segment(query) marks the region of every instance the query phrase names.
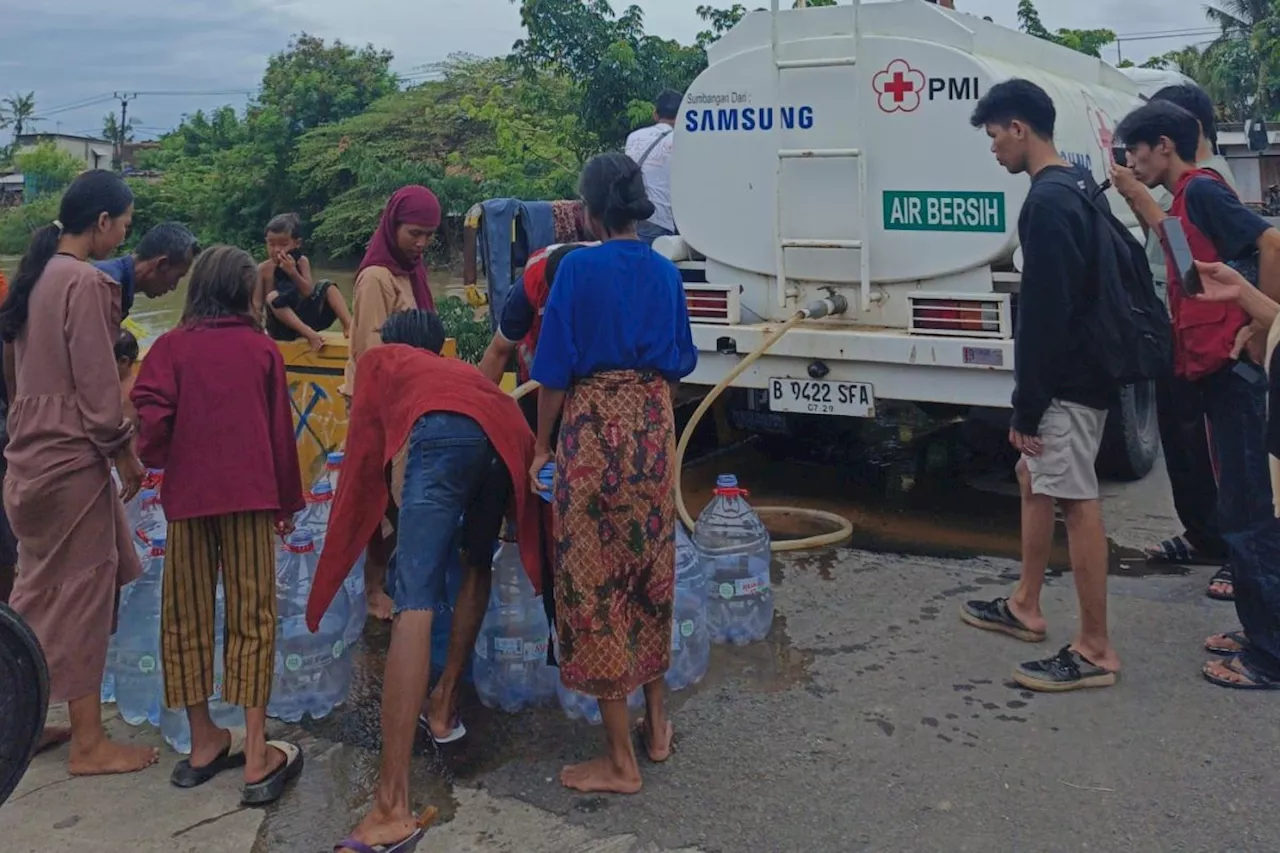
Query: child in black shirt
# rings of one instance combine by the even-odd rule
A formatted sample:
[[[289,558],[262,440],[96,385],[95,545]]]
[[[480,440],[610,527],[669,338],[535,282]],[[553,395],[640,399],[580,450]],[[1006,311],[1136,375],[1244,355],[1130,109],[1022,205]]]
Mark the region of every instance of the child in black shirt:
[[[274,340],[289,341],[304,337],[314,351],[318,351],[324,344],[318,332],[330,328],[335,319],[340,321],[345,335],[349,333],[351,316],[341,292],[328,280],[313,283],[309,260],[301,251],[301,221],[297,214],[287,213],[275,217],[267,224],[266,237],[268,260],[259,266],[259,278],[255,300],[255,315],[264,303],[268,309],[266,320],[267,331]]]

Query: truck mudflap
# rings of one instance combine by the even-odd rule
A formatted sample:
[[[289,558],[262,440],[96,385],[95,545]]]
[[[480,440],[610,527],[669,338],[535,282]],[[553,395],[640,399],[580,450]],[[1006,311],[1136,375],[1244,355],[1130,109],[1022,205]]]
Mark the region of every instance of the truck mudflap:
[[[910,335],[901,330],[854,330],[847,324],[797,325],[734,382],[736,387],[765,389],[773,379],[810,379],[869,384],[876,399],[971,406],[1008,407],[1013,387],[1013,340]],[[778,325],[767,323],[747,325],[693,325],[693,339],[699,350],[699,366],[685,382],[709,386],[717,385],[748,353],[753,352]]]

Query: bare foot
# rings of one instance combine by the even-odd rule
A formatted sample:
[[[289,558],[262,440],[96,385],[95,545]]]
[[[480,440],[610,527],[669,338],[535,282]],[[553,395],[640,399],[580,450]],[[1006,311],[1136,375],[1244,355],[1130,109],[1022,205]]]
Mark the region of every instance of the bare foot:
[[[1096,651],[1092,648],[1084,646],[1077,641],[1071,644],[1070,648],[1075,651],[1091,663],[1109,672],[1116,673],[1121,672],[1121,661],[1113,647]]]
[[[205,768],[220,757],[224,750],[229,749],[231,738],[230,731],[219,729],[219,736],[207,744],[202,745],[199,749],[193,744],[192,750],[188,760],[191,768]]]
[[[442,691],[438,687],[431,693],[423,711],[427,721],[430,734],[437,739],[443,739],[452,734],[458,714],[451,704],[445,701]]]
[[[1015,597],[1011,596],[1006,600],[1009,610],[1028,630],[1038,633],[1047,633],[1047,622],[1037,604],[1036,609],[1032,610],[1017,601]]]
[[[72,736],[71,729],[65,726],[46,726],[43,731],[36,752],[38,753],[55,748],[70,741]]]
[[[639,728],[642,741],[650,760],[656,763],[663,763],[669,758],[673,751],[674,727],[669,719],[662,725],[660,733],[655,733],[647,718],[642,719]]]
[[[155,764],[159,757],[159,750],[154,748],[125,745],[103,738],[92,748],[82,751],[77,750],[74,744],[69,762],[69,772],[74,776],[108,775],[134,773],[143,770]]]
[[[268,744],[267,749],[267,761],[261,766],[247,762],[245,766],[244,779],[246,784],[256,784],[264,780],[287,762],[287,756],[277,748]]]
[[[601,757],[581,764],[566,766],[562,771],[560,777],[562,783],[565,787],[586,793],[602,793],[635,794],[642,790],[642,780],[637,769],[633,767],[626,771],[619,769],[608,757]]]
[[[390,621],[393,616],[393,601],[384,591],[378,590],[367,593],[367,605],[369,616],[383,621]]]
[[[394,814],[386,814],[375,807],[349,836],[351,840],[358,841],[370,847],[383,846],[389,847],[398,844],[411,836],[420,829],[425,829],[435,822],[438,817],[438,810],[434,807],[429,807],[417,818],[410,811]],[[342,847],[337,851],[348,851],[354,853],[350,848]]]

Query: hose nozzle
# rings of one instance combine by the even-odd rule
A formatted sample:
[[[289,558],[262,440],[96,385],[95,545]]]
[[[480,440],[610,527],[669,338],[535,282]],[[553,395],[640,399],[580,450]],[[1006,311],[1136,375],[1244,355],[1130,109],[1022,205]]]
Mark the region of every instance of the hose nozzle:
[[[801,310],[806,319],[818,319],[826,316],[845,313],[848,308],[848,301],[844,296],[838,293],[833,292],[826,298],[812,301]]]

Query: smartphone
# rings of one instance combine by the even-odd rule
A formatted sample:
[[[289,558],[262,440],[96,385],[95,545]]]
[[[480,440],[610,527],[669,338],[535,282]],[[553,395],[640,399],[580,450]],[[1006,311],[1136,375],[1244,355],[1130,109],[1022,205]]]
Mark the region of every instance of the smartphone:
[[[1128,167],[1128,152],[1125,146],[1121,145],[1112,147],[1111,151],[1114,163],[1119,166]]]
[[[1157,224],[1157,233],[1167,258],[1172,262],[1171,271],[1185,296],[1194,296],[1203,292],[1203,288],[1186,233],[1180,220],[1174,217],[1168,217]]]

